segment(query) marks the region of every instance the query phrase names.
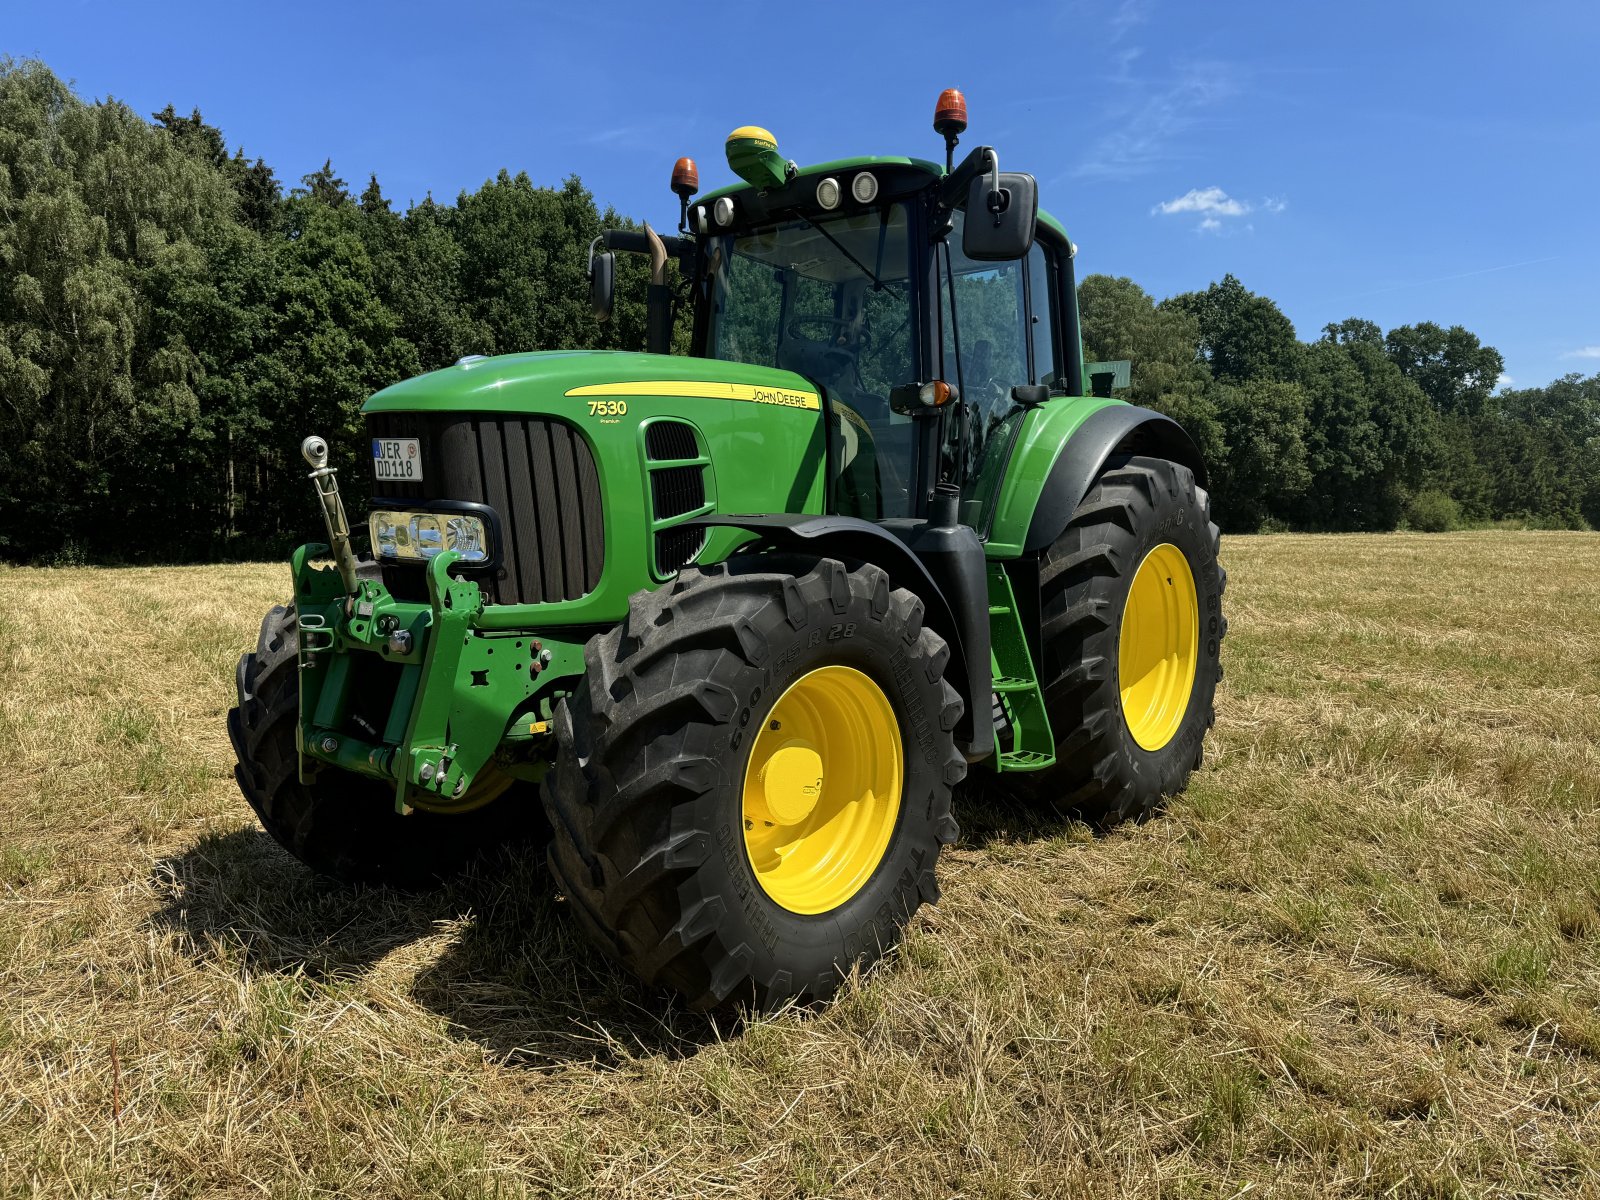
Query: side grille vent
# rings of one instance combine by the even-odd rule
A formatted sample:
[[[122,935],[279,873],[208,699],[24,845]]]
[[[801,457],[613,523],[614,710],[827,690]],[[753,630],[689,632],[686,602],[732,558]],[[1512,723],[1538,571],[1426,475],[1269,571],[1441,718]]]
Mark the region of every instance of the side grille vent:
[[[467,501],[489,505],[499,517],[499,568],[479,581],[493,603],[536,603],[575,600],[595,590],[604,568],[604,526],[598,473],[592,450],[574,428],[564,422],[540,416],[444,413],[373,413],[367,419],[372,437],[409,437],[421,441],[424,474],[422,482],[377,484],[378,499],[400,506],[436,500]],[[385,585],[398,597],[414,601],[427,598],[422,566],[388,563],[382,567]]]
[[[700,452],[697,439],[693,427],[681,421],[659,420],[646,427],[646,456],[652,461],[686,460],[698,457]]]
[[[656,420],[645,428],[645,449],[650,492],[652,543],[655,574],[662,579],[693,563],[706,544],[707,531],[683,523],[710,510],[712,506],[710,470],[695,429],[684,421]],[[681,465],[656,465],[676,462]]]
[[[653,508],[655,517],[658,521],[682,515],[700,507],[705,503],[704,468],[697,466],[683,466],[653,470],[650,475]]]
[[[673,573],[692,563],[704,546],[707,531],[702,528],[687,526],[665,529],[655,535],[655,553],[658,570],[663,574]]]

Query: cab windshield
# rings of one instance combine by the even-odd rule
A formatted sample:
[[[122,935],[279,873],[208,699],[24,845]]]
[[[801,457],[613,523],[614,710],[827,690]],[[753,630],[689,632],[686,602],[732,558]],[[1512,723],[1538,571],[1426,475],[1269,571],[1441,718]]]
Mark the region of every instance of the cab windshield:
[[[760,230],[711,238],[704,249],[711,286],[707,354],[714,358],[785,369],[802,374],[825,389],[831,410],[830,433],[834,450],[833,504],[835,511],[872,518],[908,515],[914,451],[913,421],[889,410],[890,389],[917,380],[907,212],[903,203],[868,212],[794,220]]]

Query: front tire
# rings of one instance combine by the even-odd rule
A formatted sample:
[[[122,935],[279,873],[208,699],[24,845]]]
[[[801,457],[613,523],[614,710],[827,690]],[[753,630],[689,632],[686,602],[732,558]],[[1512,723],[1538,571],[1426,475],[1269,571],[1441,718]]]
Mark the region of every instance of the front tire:
[[[242,657],[236,673],[237,705],[228,714],[228,729],[236,754],[235,780],[263,826],[277,842],[316,873],[347,882],[385,884],[421,890],[461,871],[474,857],[498,847],[542,840],[546,829],[532,785],[498,782],[498,795],[468,812],[444,814],[419,809],[403,816],[395,810],[393,785],[326,766],[311,784],[300,783],[296,731],[299,718],[297,613],[293,607],[277,606],[264,618],[255,652]]]
[[[1217,560],[1221,535],[1210,517],[1209,498],[1188,467],[1163,459],[1131,456],[1103,471],[1041,563],[1041,683],[1056,745],[1057,764],[1042,772],[1008,776],[1032,800],[1057,804],[1102,823],[1146,819],[1164,796],[1179,794],[1202,761],[1203,738],[1214,722],[1214,693],[1221,676],[1219,649],[1228,625],[1221,604],[1227,576]]]
[[[950,791],[966,772],[952,736],[962,703],[943,675],[950,651],[923,623],[923,603],[874,566],[760,556],[683,572],[672,585],[634,596],[626,621],[588,643],[585,679],[556,713],[560,753],[543,795],[554,833],[549,860],[558,885],[591,938],[645,981],[675,987],[696,1010],[743,1002],[761,1009],[829,997],[852,964],[869,964],[895,944],[915,908],[939,895],[934,871],[941,847],[957,838]]]

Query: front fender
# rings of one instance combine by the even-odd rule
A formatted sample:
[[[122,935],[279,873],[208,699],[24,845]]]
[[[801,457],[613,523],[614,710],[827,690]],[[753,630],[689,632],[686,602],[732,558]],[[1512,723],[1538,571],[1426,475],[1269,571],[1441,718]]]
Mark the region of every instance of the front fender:
[[[924,623],[946,641],[952,653],[946,676],[964,702],[964,713],[955,730],[957,744],[970,762],[986,757],[993,752],[993,727],[989,717],[992,686],[982,549],[969,528],[971,563],[964,550],[959,556],[964,566],[943,586],[905,539],[915,542],[926,522],[894,522],[895,530],[860,518],[838,515],[770,514],[716,514],[697,519],[690,524],[736,528],[749,531],[774,548],[873,563],[887,572],[892,587],[907,589],[924,601]]]

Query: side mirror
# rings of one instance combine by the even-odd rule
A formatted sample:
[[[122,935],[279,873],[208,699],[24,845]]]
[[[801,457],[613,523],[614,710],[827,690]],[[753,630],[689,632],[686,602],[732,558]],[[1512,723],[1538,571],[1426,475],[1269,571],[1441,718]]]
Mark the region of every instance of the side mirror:
[[[614,271],[615,257],[613,252],[607,251],[597,254],[594,249],[601,239],[596,238],[590,248],[587,273],[592,311],[597,320],[606,321],[611,318],[614,298]]]
[[[963,234],[963,251],[967,258],[976,261],[1007,261],[1023,258],[1031,249],[1034,241],[1037,221],[1037,186],[1034,177],[1025,173],[996,172],[976,177],[969,185]]]

